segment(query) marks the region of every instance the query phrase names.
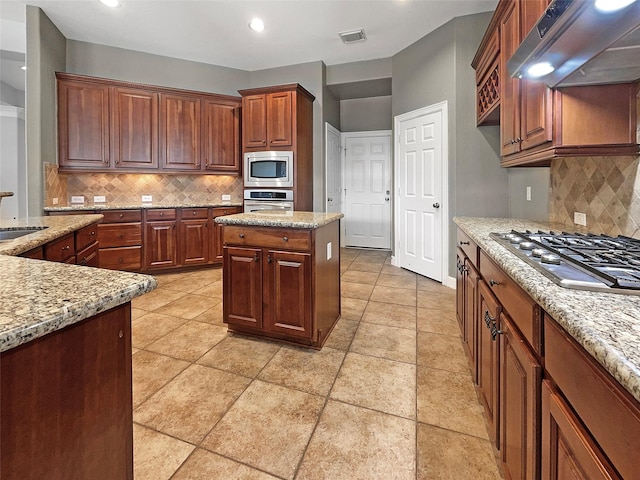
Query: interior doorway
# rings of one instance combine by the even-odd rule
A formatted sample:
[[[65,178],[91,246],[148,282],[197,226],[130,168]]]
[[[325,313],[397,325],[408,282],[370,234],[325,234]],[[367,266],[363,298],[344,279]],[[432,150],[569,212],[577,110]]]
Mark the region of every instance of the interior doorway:
[[[447,186],[448,164],[448,133],[447,126],[448,118],[447,101],[396,116],[394,120],[394,128],[397,140],[395,154],[396,204],[395,219],[396,217],[395,255],[393,263],[399,266],[441,282],[448,278],[446,271],[448,252],[448,197]]]
[[[341,132],[326,121],[325,126],[326,178],[326,186],[325,209],[327,213],[338,213],[342,212],[342,170],[341,153],[342,149],[341,142]]]
[[[344,161],[344,190],[345,246],[386,249],[391,249],[391,130],[380,131],[342,133],[342,144],[345,152]]]

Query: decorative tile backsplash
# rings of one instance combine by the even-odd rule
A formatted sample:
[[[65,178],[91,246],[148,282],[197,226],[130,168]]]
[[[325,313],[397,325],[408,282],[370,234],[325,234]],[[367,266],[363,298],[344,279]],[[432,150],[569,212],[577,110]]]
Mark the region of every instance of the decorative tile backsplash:
[[[83,195],[88,203],[92,203],[93,195],[105,195],[107,203],[124,204],[141,204],[141,195],[152,195],[154,203],[220,202],[223,194],[231,195],[231,203],[241,203],[243,196],[243,177],[219,175],[171,175],[149,174],[106,174],[92,173],[58,174],[56,164],[45,164],[46,179],[45,190],[46,206],[53,206],[53,198],[58,197],[59,201],[58,205],[69,205],[71,196]]]
[[[623,235],[640,238],[640,179],[638,172],[640,156],[625,156],[623,157],[589,157],[556,159],[552,161],[550,170],[551,180],[550,220],[565,224],[568,228],[573,226],[573,212],[584,212],[587,217],[587,229],[594,233],[602,233],[614,236]]]

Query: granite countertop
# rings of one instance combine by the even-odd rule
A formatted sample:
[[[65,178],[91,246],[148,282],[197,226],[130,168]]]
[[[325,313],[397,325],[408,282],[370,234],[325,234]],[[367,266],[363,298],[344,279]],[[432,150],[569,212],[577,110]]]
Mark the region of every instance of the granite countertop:
[[[45,226],[50,228],[14,240],[0,241],[0,353],[125,303],[156,288],[158,283],[152,276],[17,257],[13,256],[50,241],[101,219],[102,215],[71,215],[50,217],[33,217],[20,220],[0,221],[0,228],[40,227]]]
[[[344,216],[342,213],[331,213],[311,212],[295,211],[285,212],[266,210],[249,213],[236,214],[215,218],[216,223],[226,225],[237,225],[287,228],[316,229],[338,220]]]
[[[560,287],[520,259],[497,242],[489,237],[490,232],[507,232],[511,230],[551,230],[562,231],[568,228],[559,224],[513,219],[479,218],[470,217],[455,217],[454,222],[511,277],[615,378],[640,402],[640,296],[611,293],[590,292]]]
[[[182,202],[180,203],[142,203],[134,204],[112,203],[97,204],[93,203],[76,204],[67,206],[50,206],[44,207],[44,211],[49,212],[61,212],[108,210],[146,209],[163,208],[188,208],[223,207],[242,207],[244,203],[220,202]]]

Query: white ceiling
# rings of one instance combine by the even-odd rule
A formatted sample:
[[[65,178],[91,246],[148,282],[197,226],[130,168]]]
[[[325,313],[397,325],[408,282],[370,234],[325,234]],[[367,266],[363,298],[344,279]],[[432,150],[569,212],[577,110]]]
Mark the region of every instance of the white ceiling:
[[[215,0],[156,0],[121,0],[121,6],[112,10],[95,0],[0,0],[0,18],[24,22],[24,4],[39,5],[67,38],[250,71],[322,60],[328,65],[390,57],[455,17],[494,9],[498,0]],[[338,37],[339,32],[364,27],[367,41],[346,45]],[[248,29],[249,21],[256,16],[262,18],[266,27],[261,34]]]

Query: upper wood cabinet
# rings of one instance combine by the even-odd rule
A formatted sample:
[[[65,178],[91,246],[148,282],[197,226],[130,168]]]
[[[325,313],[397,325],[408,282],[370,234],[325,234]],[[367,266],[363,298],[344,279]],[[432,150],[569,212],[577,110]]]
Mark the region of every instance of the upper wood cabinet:
[[[294,151],[294,209],[299,210],[313,210],[313,102],[316,98],[298,84],[289,84],[238,91],[242,96],[242,153],[266,150]]]
[[[109,86],[78,80],[69,80],[58,84],[58,115],[59,159],[60,167],[79,167],[85,169],[102,169],[109,168],[111,164],[110,147],[109,108]]]
[[[162,172],[206,173],[241,175],[240,140],[240,98],[231,96],[189,91],[61,73],[56,73],[58,84],[59,166],[62,171],[99,171],[108,173],[120,170],[143,173]]]
[[[201,170],[201,160],[200,156],[201,146],[201,102],[198,96],[182,94],[160,94],[160,127],[161,135],[160,154],[162,167],[166,169],[195,170]]]
[[[541,81],[510,78],[506,66],[507,62],[545,11],[550,0],[500,0],[472,64],[476,72],[477,125],[500,125],[502,166],[547,166],[552,158],[567,156],[587,156],[632,155],[638,152],[636,136],[637,119],[636,110],[637,85],[630,84],[587,86],[550,89]]]
[[[157,168],[158,164],[158,94],[147,90],[121,87],[114,87],[111,93],[111,109],[112,155],[116,166],[120,168]]]

